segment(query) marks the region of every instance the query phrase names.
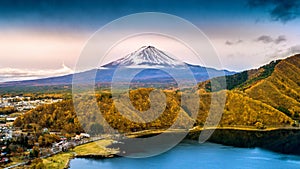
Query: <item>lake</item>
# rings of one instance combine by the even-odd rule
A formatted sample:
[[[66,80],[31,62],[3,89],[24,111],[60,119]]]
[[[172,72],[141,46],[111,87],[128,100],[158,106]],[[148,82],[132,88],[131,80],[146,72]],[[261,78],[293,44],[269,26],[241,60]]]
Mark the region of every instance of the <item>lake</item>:
[[[71,160],[70,165],[70,169],[83,169],[87,168],[92,169],[142,169],[156,169],[160,168],[167,169],[186,169],[184,168],[192,169],[196,168],[203,169],[254,169],[267,169],[271,168],[276,169],[284,169],[282,168],[296,169],[300,169],[300,156],[281,154],[258,148],[239,148],[210,143],[199,144],[199,143],[192,141],[184,141],[171,150],[158,156],[147,158],[137,159],[121,157],[122,158],[98,159],[94,159],[76,158]]]

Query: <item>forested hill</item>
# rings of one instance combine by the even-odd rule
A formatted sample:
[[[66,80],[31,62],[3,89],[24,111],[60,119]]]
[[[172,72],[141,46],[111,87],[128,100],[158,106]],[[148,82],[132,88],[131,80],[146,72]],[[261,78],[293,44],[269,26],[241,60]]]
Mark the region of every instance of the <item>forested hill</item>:
[[[256,82],[252,84],[248,87],[243,89],[243,92],[247,94],[251,98],[258,100],[273,107],[291,117],[295,119],[299,119],[300,111],[300,55],[297,55],[290,57],[279,62],[275,67],[271,75],[264,79]]]
[[[289,57],[286,59],[274,61],[257,69],[246,71],[230,76],[226,76],[227,88],[231,91],[228,93],[233,93],[241,95],[246,98],[249,98],[256,101],[269,106],[279,111],[296,120],[299,120],[300,106],[300,54]],[[205,82],[199,84],[200,90],[205,89],[206,91],[210,91],[210,80]],[[228,97],[228,102],[233,102]],[[240,102],[236,102],[237,106],[239,106]],[[219,80],[217,78],[213,80]]]

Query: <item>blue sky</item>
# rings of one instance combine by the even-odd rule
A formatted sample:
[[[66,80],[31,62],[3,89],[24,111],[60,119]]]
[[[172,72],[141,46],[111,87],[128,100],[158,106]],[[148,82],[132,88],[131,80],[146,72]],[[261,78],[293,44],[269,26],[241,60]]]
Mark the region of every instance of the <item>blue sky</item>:
[[[26,79],[71,73],[82,48],[92,34],[106,24],[120,17],[139,12],[162,12],[172,14],[183,18],[194,24],[205,33],[215,47],[220,57],[223,67],[218,67],[238,71],[257,67],[277,58],[283,58],[300,51],[300,0],[253,0],[249,1],[235,0],[230,1],[220,0],[212,0],[208,1],[202,0],[178,0],[168,1],[164,0],[124,1],[91,1],[83,2],[78,0],[70,1],[35,1],[1,0],[0,5],[0,77],[0,82],[12,79]],[[50,71],[54,74],[45,73]],[[40,72],[35,74],[32,72]]]

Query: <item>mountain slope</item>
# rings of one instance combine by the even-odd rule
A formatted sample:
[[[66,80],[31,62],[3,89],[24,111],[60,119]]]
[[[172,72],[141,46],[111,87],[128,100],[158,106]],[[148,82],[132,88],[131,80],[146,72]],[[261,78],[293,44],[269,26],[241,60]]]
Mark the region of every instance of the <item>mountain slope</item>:
[[[235,114],[235,119],[243,118],[250,113],[252,108],[260,114],[265,114],[271,113],[270,120],[264,122],[264,124],[269,123],[274,120],[273,117],[284,123],[295,123],[290,119],[299,120],[300,112],[300,55],[295,55],[283,60],[274,61],[258,69],[246,71],[229,76],[226,77],[228,93],[230,95],[235,95],[240,99],[238,100],[234,97],[227,97],[226,106],[235,103],[230,108],[235,111],[230,112]],[[210,91],[210,80],[208,80],[199,84],[199,91]],[[239,110],[240,107],[244,107],[244,109]],[[228,115],[226,110],[224,116]],[[247,114],[243,113],[243,111],[249,112]],[[281,113],[280,118],[278,113]],[[214,79],[218,81],[218,78]],[[257,107],[261,107],[258,110]]]
[[[256,69],[247,70],[242,72],[231,75],[227,75],[226,78],[226,89],[230,90],[233,89],[237,88],[244,89],[248,87],[262,79],[266,78],[272,74],[276,65],[282,60],[276,60],[278,61],[273,61],[268,64]],[[205,88],[210,91],[210,81],[207,81],[203,83],[199,83],[201,84],[199,85],[203,87],[201,88]],[[222,82],[223,78],[216,77],[214,80]],[[221,90],[224,88],[218,88],[214,90]]]
[[[276,65],[274,70],[270,76],[259,82],[254,84],[245,90],[245,93],[250,97],[254,99],[259,100],[283,112],[289,116],[295,119],[299,119],[300,113],[300,55],[296,55],[281,61]]]
[[[108,68],[119,66],[123,66],[135,68],[140,67],[151,66],[152,68],[161,66],[165,67],[169,67],[184,66],[184,63],[177,60],[167,55],[167,54],[160,50],[152,46],[143,46],[136,51],[129,54],[123,58],[120,59],[107,64],[102,67],[110,67]]]

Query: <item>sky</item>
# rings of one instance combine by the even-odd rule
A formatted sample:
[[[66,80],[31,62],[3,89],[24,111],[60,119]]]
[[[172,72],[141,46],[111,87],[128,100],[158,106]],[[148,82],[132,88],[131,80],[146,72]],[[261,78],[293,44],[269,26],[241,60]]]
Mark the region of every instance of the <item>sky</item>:
[[[142,12],[162,12],[178,16],[190,22],[199,28],[211,42],[219,56],[222,66],[210,65],[205,66],[228,70],[239,71],[256,68],[273,60],[287,57],[300,51],[300,0],[233,0],[229,1],[225,0],[175,0],[171,1],[163,0],[135,0],[127,1],[123,0],[97,1],[92,0],[85,2],[77,0],[71,1],[57,0],[39,1],[29,0],[25,1],[15,0],[1,0],[0,5],[0,82],[14,80],[31,79],[68,74],[73,72],[82,50],[89,39],[96,31],[108,23],[114,20],[127,15]],[[118,59],[139,48],[141,46],[132,46],[131,50],[115,52],[107,62]],[[181,56],[183,61],[189,57]],[[190,63],[194,60],[186,60]],[[160,45],[163,49],[165,45]],[[112,35],[116,33],[112,31]]]

